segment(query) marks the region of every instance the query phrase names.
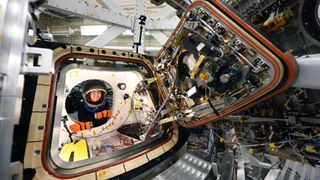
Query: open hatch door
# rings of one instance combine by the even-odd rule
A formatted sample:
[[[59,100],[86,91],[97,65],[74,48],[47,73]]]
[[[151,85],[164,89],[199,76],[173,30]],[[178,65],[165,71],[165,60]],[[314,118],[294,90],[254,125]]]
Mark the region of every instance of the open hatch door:
[[[190,5],[182,17],[180,22],[167,42],[155,58],[155,67],[157,75],[159,79],[158,84],[161,87],[163,98],[168,100],[166,106],[162,114],[167,114],[167,117],[178,122],[181,126],[189,128],[195,127],[221,119],[227,116],[245,109],[258,103],[284,90],[290,86],[295,78],[297,70],[294,58],[290,55],[282,52],[276,47],[231,11],[219,1],[196,1]]]

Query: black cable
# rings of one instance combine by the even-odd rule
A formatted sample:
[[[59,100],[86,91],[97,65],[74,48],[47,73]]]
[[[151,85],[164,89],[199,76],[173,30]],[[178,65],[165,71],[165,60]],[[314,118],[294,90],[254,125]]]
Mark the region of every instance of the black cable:
[[[69,135],[68,136],[71,142],[73,142],[72,135],[73,135],[68,128],[67,124],[66,126],[66,121],[68,120],[67,116],[63,116],[61,119],[62,122],[63,120],[63,125],[66,130],[67,131]]]
[[[219,116],[220,116],[219,112],[216,110],[211,101],[209,97],[208,100],[210,106],[213,110],[216,115]]]
[[[205,94],[207,95],[208,99],[209,100],[207,100],[210,106],[213,110],[216,115],[219,116],[220,116],[219,112],[218,112],[212,103],[210,99],[211,95],[211,89],[209,88],[208,87],[206,92],[205,90]]]

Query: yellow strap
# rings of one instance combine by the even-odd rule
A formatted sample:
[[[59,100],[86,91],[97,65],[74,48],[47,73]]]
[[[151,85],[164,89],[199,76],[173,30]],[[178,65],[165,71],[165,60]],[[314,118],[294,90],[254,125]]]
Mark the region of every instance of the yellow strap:
[[[191,77],[189,78],[194,79],[195,77],[195,76],[198,72],[200,64],[202,63],[205,58],[204,54],[203,56],[202,54],[197,61],[194,67],[191,72]]]

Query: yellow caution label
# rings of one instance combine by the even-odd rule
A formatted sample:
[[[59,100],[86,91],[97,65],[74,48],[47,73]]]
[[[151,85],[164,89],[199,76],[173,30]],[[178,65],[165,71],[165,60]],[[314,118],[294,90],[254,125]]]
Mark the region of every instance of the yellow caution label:
[[[106,171],[99,171],[98,173],[98,177],[102,177],[106,175]]]
[[[311,153],[317,153],[316,149],[314,147],[310,146],[306,146],[306,149],[305,147],[306,152]]]
[[[249,148],[248,151],[248,153],[252,154],[254,151],[252,148]]]
[[[89,158],[87,143],[85,139],[83,139],[81,140],[72,142],[72,143],[65,144],[62,148],[59,154],[59,156],[63,161],[68,162],[74,162],[84,160]]]
[[[271,149],[275,149],[275,147],[276,147],[274,143],[270,143],[272,144],[269,144],[269,148]]]
[[[220,138],[219,140],[221,143],[224,142],[224,138]]]

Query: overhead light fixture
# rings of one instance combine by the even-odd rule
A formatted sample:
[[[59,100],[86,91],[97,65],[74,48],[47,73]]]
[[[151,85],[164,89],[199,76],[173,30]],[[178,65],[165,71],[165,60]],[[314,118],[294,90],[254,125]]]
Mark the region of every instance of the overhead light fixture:
[[[106,25],[91,25],[89,26],[80,26],[81,31],[81,35],[84,36],[94,36],[99,35],[103,32],[108,29],[108,26]]]

